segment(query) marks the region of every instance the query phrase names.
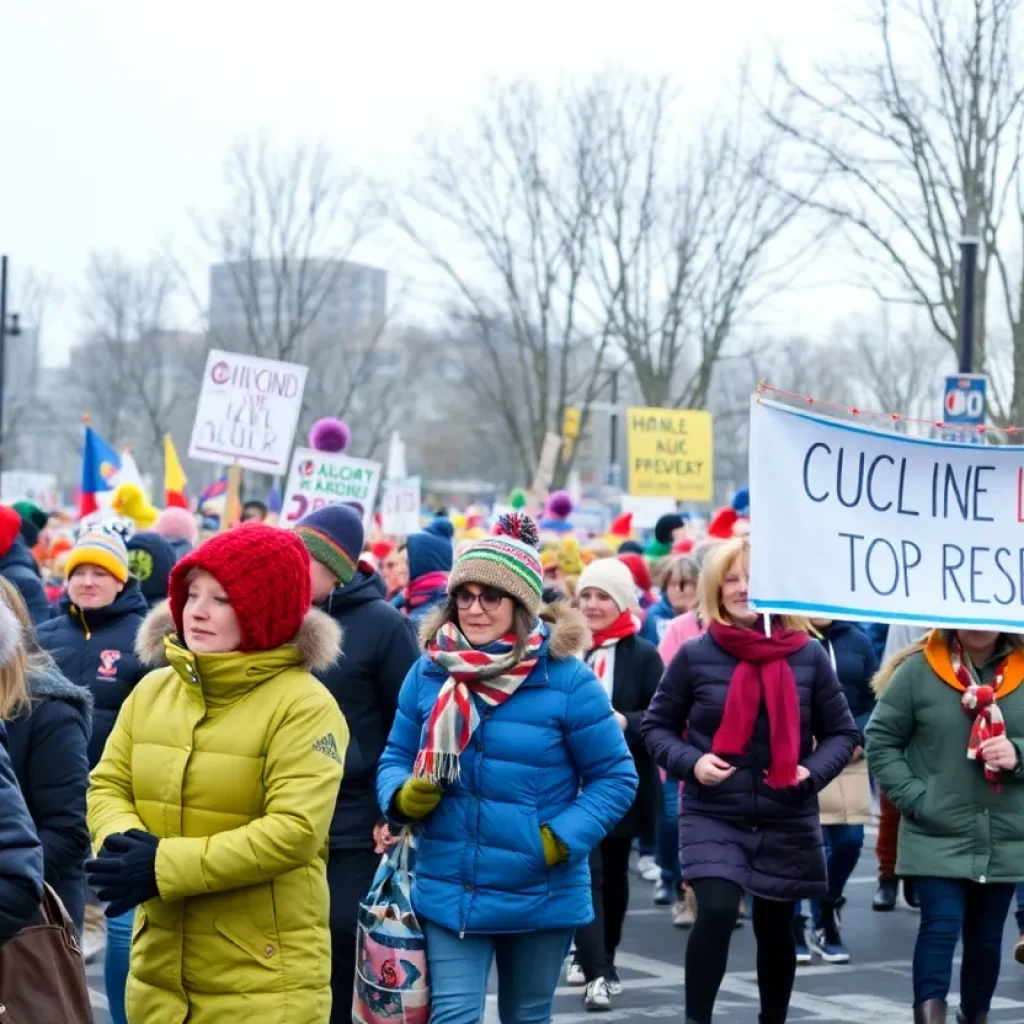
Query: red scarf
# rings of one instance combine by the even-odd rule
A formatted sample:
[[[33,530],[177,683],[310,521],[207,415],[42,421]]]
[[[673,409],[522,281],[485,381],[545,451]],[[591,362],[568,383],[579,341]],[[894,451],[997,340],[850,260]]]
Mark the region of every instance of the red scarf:
[[[996,702],[998,692],[1006,673],[1008,657],[1003,659],[996,668],[990,684],[981,685],[970,670],[966,662],[962,646],[954,631],[950,636],[950,660],[957,679],[964,688],[961,704],[964,710],[973,717],[967,753],[968,759],[978,760],[980,744],[990,738],[1005,735],[1006,730],[1003,716]],[[994,792],[1001,791],[1000,769],[984,763],[984,775]]]
[[[636,634],[639,629],[639,624],[634,614],[627,609],[622,612],[608,627],[593,634],[592,650],[602,647],[612,641],[616,641]]]
[[[771,637],[766,637],[762,631],[727,626],[711,621],[709,631],[716,644],[739,661],[730,680],[722,720],[712,742],[712,751],[719,755],[741,755],[752,737],[762,697],[766,706],[769,721],[771,762],[766,777],[767,785],[779,789],[796,785],[800,746],[800,708],[795,680],[787,659],[808,644],[808,634],[787,629],[778,623],[773,624]]]
[[[447,587],[448,573],[439,571],[425,574],[410,582],[405,589],[405,608],[414,609],[426,603],[432,599],[436,590]]]

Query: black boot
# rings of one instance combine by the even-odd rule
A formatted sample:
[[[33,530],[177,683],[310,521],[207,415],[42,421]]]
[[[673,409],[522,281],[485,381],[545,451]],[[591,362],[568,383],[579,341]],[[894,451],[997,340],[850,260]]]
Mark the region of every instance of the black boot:
[[[970,1018],[966,1017],[961,1010],[957,1015],[957,1024],[988,1024],[989,1019],[988,1012],[984,1012],[976,1015]]]
[[[937,999],[930,999],[914,1008],[914,1024],[944,1024],[947,1020],[947,1005],[945,1001]]]
[[[920,901],[916,891],[915,879],[909,878],[902,879],[903,897],[908,906],[914,909],[919,909],[920,905]]]
[[[877,890],[872,903],[872,909],[877,912],[889,912],[895,909],[898,893],[898,880],[894,878],[880,878]]]

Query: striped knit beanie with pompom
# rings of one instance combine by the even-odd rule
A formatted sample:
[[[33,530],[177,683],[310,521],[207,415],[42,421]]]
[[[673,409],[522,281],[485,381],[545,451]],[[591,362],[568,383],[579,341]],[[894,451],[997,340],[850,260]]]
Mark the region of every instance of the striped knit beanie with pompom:
[[[536,616],[542,604],[543,572],[537,546],[539,538],[536,526],[529,516],[512,513],[499,518],[493,535],[472,544],[456,560],[448,581],[448,593],[453,595],[463,584],[474,583],[502,591],[521,603],[531,615]]]

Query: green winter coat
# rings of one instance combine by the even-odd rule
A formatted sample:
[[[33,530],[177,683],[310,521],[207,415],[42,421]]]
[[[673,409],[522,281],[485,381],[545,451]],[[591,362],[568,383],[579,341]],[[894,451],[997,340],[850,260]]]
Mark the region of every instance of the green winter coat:
[[[897,870],[899,876],[925,876],[993,883],[1016,882],[1024,878],[1024,775],[1020,771],[1024,731],[1024,651],[1012,651],[997,699],[1009,737],[1018,749],[1018,771],[1002,773],[1002,792],[996,792],[985,779],[982,764],[966,757],[972,720],[961,706],[963,687],[956,679],[948,651],[947,633],[936,630],[897,666],[890,679],[884,668],[875,685],[880,697],[866,731],[866,755],[871,771],[901,814]],[[1005,651],[981,670],[981,682],[989,682]]]

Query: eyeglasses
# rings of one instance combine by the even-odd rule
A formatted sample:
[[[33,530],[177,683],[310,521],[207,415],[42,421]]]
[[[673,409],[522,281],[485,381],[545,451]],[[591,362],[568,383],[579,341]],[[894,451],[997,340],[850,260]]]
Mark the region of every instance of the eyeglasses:
[[[493,588],[483,587],[477,595],[465,589],[459,589],[455,594],[456,606],[463,611],[467,611],[473,607],[474,603],[479,602],[481,608],[486,611],[495,611],[500,605],[505,596],[503,592]]]

